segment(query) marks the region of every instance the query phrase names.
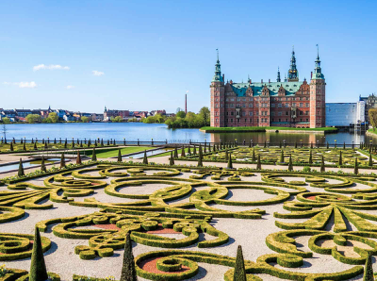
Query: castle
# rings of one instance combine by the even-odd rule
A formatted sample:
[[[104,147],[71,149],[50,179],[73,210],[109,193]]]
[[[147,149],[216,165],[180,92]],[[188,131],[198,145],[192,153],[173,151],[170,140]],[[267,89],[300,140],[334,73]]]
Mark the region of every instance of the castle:
[[[299,82],[299,73],[296,66],[296,59],[294,50],[292,50],[292,54],[288,78],[281,81],[279,68],[278,70],[276,82],[262,82],[254,82],[249,78],[247,83],[235,83],[231,80],[225,83],[225,77],[221,73],[221,66],[218,52],[217,55],[217,62],[215,66],[215,74],[211,82],[210,88],[211,96],[211,127],[239,127],[248,126],[267,127],[274,126],[281,127],[312,128],[325,127],[325,89],[326,85],[324,77],[321,70],[319,52],[315,61],[315,68],[311,75],[311,80],[309,85],[305,79]]]

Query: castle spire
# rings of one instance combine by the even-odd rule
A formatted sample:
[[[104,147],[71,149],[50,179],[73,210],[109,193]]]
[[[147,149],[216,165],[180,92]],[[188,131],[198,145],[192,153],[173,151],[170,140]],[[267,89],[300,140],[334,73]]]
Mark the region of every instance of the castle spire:
[[[219,58],[219,53],[218,49],[216,49],[217,53],[217,62],[215,66],[215,74],[212,80],[212,82],[224,82],[223,79],[222,75],[221,74],[221,66]]]
[[[277,78],[277,82],[281,82],[280,73],[279,67],[278,66]]]
[[[317,45],[317,57],[315,61],[315,67],[312,77],[312,79],[324,79],[324,76],[321,71],[321,65],[320,65],[321,63],[319,55],[319,47],[317,43],[316,47]]]
[[[288,72],[288,81],[298,81],[299,79],[296,63],[295,53],[294,49],[294,45],[292,48],[292,54],[291,59],[290,68]]]

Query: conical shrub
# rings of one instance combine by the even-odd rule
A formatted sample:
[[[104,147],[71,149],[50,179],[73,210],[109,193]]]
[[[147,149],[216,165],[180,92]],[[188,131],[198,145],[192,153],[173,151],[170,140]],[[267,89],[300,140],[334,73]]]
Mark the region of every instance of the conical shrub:
[[[312,165],[313,161],[312,154],[312,150],[310,150],[309,157],[309,162],[308,160],[309,165]]]
[[[122,156],[121,149],[118,150],[118,155],[117,162],[122,162]]]
[[[178,158],[178,151],[177,146],[175,146],[174,153],[174,158]]]
[[[371,152],[369,156],[368,166],[372,167],[373,165],[373,160]]]
[[[42,243],[39,231],[37,227],[35,229],[35,233],[32,252],[30,269],[29,274],[29,281],[44,281],[48,279],[48,276],[43,254]]]
[[[355,159],[354,170],[354,174],[357,175],[358,173],[358,161],[356,157]]]
[[[203,161],[202,157],[203,157],[201,152],[199,149],[199,154],[197,167],[203,167],[203,164],[202,159]]]
[[[18,173],[18,176],[21,177],[25,175],[23,165],[22,158],[20,158]]]
[[[186,156],[185,152],[185,148],[183,145],[181,152],[181,157],[185,157]]]
[[[292,158],[290,154],[288,166],[288,171],[293,171],[293,169]]]
[[[120,281],[137,281],[137,276],[135,266],[134,258],[132,250],[132,243],[130,238],[130,234],[131,233],[127,232],[124,250],[123,260],[121,276]]]
[[[45,161],[43,156],[42,155],[41,164],[41,170],[42,172],[46,172],[47,170],[45,165]]]
[[[148,160],[146,150],[144,151],[143,164],[148,165]]]
[[[173,152],[171,152],[171,156],[169,160],[171,161],[169,163],[171,167],[172,166],[175,164],[174,161]]]
[[[97,161],[96,152],[95,148],[93,148],[92,155],[91,161],[92,160],[93,161]]]
[[[14,149],[12,141],[10,144],[10,151],[12,151],[13,153]]]
[[[282,148],[281,152],[280,161],[282,163],[284,163],[285,159],[284,155],[284,151]]]
[[[242,250],[242,248],[239,244],[237,251],[237,255],[236,259],[235,268],[234,272],[233,281],[247,281],[245,268],[243,255]]]
[[[325,167],[324,158],[322,154],[321,164],[320,168],[320,172],[325,172]]]
[[[257,162],[257,167],[256,168],[257,170],[261,170],[261,163],[260,156],[258,153]]]
[[[233,169],[232,160],[231,154],[229,154],[229,157],[227,167],[229,169]]]
[[[193,150],[193,155],[196,155],[197,153],[195,144]]]
[[[252,161],[255,162],[256,160],[255,150],[253,147],[252,156]]]
[[[339,151],[339,159],[338,164],[339,166],[343,165],[342,158],[342,151]]]
[[[188,148],[187,152],[190,156],[191,154],[191,149],[189,145]]]
[[[61,169],[66,167],[65,161],[65,157],[63,152],[61,155],[60,166]]]
[[[82,164],[81,160],[81,156],[79,151],[77,151],[76,165],[77,164]]]

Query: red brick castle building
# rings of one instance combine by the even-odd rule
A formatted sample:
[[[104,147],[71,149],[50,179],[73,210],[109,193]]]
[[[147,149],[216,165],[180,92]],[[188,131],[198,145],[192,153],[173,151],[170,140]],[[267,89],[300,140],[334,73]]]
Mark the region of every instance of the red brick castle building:
[[[293,49],[287,80],[281,81],[280,75],[280,71],[278,70],[276,82],[262,82],[254,82],[249,78],[247,83],[235,83],[231,80],[225,83],[225,77],[221,73],[221,66],[218,54],[215,69],[215,74],[210,85],[211,99],[211,127],[232,127],[255,126],[264,127],[275,126],[284,127],[309,128],[325,127],[325,89],[326,85],[324,77],[321,71],[319,52],[315,61],[315,68],[311,75],[310,85],[305,79],[299,82],[299,73],[296,66],[295,53]]]

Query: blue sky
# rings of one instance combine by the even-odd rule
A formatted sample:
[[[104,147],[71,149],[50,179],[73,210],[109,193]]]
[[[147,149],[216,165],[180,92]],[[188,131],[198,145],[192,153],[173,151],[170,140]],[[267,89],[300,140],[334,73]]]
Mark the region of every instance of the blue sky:
[[[283,78],[289,67],[292,44],[295,48],[300,79],[309,78],[314,66],[316,51],[315,45],[319,44],[323,70],[327,83],[327,102],[356,102],[359,96],[377,92],[377,56],[376,17],[377,1],[271,1],[141,1],[86,1],[82,0],[48,1],[10,1],[2,0],[0,5],[0,91],[2,108],[44,108],[49,107],[94,112],[102,112],[105,105],[112,109],[148,110],[165,109],[171,113],[178,107],[184,107],[184,95],[188,90],[189,110],[197,112],[202,106],[209,106],[209,85],[213,75],[217,47],[220,51],[220,58],[225,78],[238,82],[246,81],[248,74],[253,81],[276,79],[276,72],[279,65]]]

